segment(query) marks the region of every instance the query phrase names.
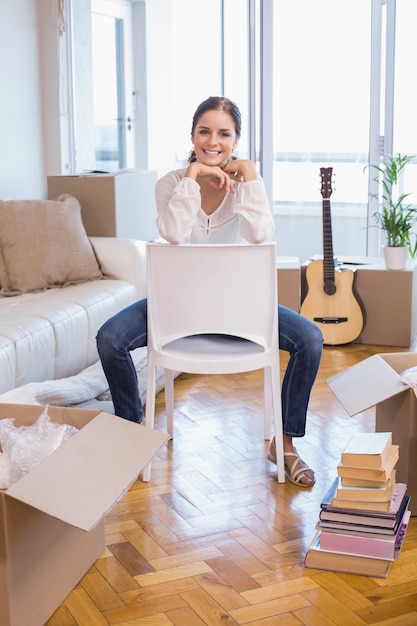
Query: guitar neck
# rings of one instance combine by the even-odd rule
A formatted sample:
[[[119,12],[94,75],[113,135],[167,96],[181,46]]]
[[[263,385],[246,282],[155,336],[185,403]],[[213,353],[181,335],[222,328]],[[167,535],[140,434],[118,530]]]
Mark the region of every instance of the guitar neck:
[[[334,260],[332,236],[331,209],[330,211],[330,199],[326,198],[323,198],[323,207],[322,211],[323,215],[323,259],[324,257],[323,266],[324,282],[330,281],[334,283]]]

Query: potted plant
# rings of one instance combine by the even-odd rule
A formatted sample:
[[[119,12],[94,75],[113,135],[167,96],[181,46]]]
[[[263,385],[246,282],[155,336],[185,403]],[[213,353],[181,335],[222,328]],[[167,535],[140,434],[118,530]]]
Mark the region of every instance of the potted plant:
[[[407,164],[413,160],[413,156],[398,154],[394,156],[386,155],[380,165],[369,165],[378,172],[374,180],[379,182],[379,194],[370,194],[380,202],[380,210],[372,214],[377,226],[384,231],[386,238],[386,245],[383,250],[387,269],[404,269],[408,256],[415,257],[417,252],[417,239],[413,239],[415,235],[412,230],[417,221],[417,208],[413,208],[407,201],[411,193],[402,193],[399,188],[399,181]]]

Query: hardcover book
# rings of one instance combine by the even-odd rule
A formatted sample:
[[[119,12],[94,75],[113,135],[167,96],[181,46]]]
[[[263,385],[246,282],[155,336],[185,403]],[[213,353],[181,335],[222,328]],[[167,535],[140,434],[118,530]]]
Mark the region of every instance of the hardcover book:
[[[382,532],[381,529],[392,532],[396,530],[399,521],[404,511],[408,506],[411,497],[407,495],[403,499],[399,513],[394,517],[386,517],[385,514],[374,512],[368,512],[364,514],[360,511],[356,511],[351,509],[340,512],[333,508],[329,510],[322,509],[319,516],[319,524],[327,524],[336,527],[337,524],[342,524],[350,528],[356,525],[371,529],[375,532]]]
[[[392,433],[388,432],[373,432],[371,433],[360,433],[353,435],[349,442],[342,453],[340,462],[344,465],[382,469],[386,466],[387,461],[391,454],[392,440]]]
[[[306,567],[345,573],[362,575],[383,578],[387,577],[393,560],[351,554],[347,554],[325,550],[320,546],[320,531],[317,532],[309,548],[306,553],[304,562]]]
[[[390,502],[393,492],[394,484],[389,481],[382,486],[375,487],[357,486],[349,486],[343,485],[340,478],[337,488],[335,496],[338,500],[342,501],[346,500],[378,502]]]
[[[346,477],[340,477],[341,483],[343,486],[350,487],[383,487],[387,488],[390,484],[394,485],[396,481],[396,471],[394,468],[389,478],[385,481],[380,481]]]
[[[361,533],[348,531],[342,532],[321,529],[320,541],[320,545],[322,549],[385,559],[394,560],[397,552],[401,545],[407,528],[410,516],[410,511],[406,511],[403,516],[399,525],[397,531],[394,535],[387,535],[375,533]]]
[[[321,503],[322,512],[325,511],[333,513],[350,513],[355,512],[360,515],[365,516],[375,516],[395,519],[398,514],[406,494],[407,485],[404,483],[396,483],[394,487],[393,494],[391,500],[387,505],[386,509],[378,510],[372,507],[380,504],[385,505],[385,503],[359,501],[358,506],[350,506],[350,500],[347,505],[334,506],[335,495],[340,480],[336,478]]]
[[[386,501],[365,499],[350,500],[346,498],[341,499],[334,497],[331,501],[331,506],[336,509],[350,509],[358,511],[364,511],[389,512],[391,505],[391,500]]]
[[[354,532],[368,534],[378,533],[380,535],[385,535],[392,536],[398,531],[398,524],[392,527],[388,527],[369,525],[359,523],[355,523],[343,521],[336,521],[323,519],[319,519],[317,526],[317,530],[326,530],[330,532]]]
[[[383,482],[388,480],[399,458],[399,445],[392,445],[390,449],[390,454],[384,468],[380,468],[362,467],[345,465],[341,462],[337,467],[338,476],[352,478],[356,479],[380,481]]]

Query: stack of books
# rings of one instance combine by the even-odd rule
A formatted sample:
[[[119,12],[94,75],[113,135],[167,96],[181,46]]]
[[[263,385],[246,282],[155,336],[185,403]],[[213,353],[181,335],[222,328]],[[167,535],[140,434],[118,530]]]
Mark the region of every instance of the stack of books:
[[[397,483],[395,469],[399,456],[398,446],[392,444],[392,433],[362,433],[352,437],[342,454],[341,461],[337,467],[337,476],[322,502],[316,533],[305,557],[305,567],[387,578],[392,562],[399,556],[410,516],[409,505],[410,498],[407,494],[407,484]]]

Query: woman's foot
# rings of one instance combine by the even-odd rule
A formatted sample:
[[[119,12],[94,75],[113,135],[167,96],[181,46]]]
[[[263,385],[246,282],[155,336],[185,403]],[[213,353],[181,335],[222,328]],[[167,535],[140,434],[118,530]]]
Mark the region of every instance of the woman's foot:
[[[295,448],[292,445],[292,450],[284,451],[284,466],[286,475],[289,481],[294,484],[301,487],[312,487],[315,483],[315,478],[314,471],[308,467],[306,463],[300,458]],[[268,457],[270,461],[276,464],[276,453],[275,436],[271,442]]]

